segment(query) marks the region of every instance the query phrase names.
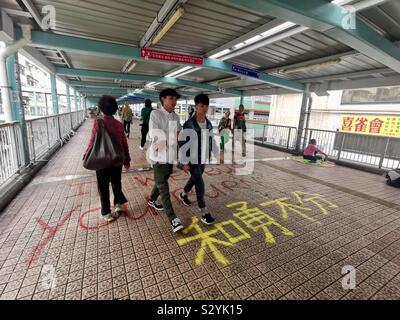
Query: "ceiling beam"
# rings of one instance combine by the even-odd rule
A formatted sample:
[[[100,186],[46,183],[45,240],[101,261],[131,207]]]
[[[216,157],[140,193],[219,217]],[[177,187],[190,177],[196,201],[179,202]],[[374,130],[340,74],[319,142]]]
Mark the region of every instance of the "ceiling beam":
[[[8,15],[24,17],[29,18],[33,17],[31,16],[33,15],[29,12],[24,11],[22,10],[18,10],[7,8],[2,8],[1,10],[7,13]]]
[[[344,73],[318,77],[309,78],[298,80],[298,81],[306,83],[318,82],[323,81],[329,81],[334,80],[345,79],[353,77],[360,77],[365,76],[378,75],[384,73],[394,73],[393,69],[387,68],[380,68],[376,69],[372,69],[355,72]]]
[[[102,88],[104,89],[88,88],[80,88],[79,91],[82,94],[99,94],[106,95],[104,94],[111,95],[123,95],[127,94],[127,90],[117,90]]]
[[[314,84],[310,86],[310,91],[314,92],[327,91],[344,90],[353,89],[357,89],[372,88],[390,86],[400,86],[400,76],[394,76],[390,77],[376,78],[372,78],[357,80],[333,81],[321,84]]]
[[[130,89],[129,86],[124,86],[124,85],[120,83],[110,82],[101,82],[79,81],[70,81],[71,85],[78,87],[88,87],[107,88],[111,88]],[[178,93],[182,96],[195,96],[199,93],[189,91],[177,90]],[[160,90],[154,91],[147,89],[147,91],[145,86],[140,87],[142,88],[131,88],[134,89],[142,89],[146,92],[153,92],[158,94]]]
[[[318,31],[352,48],[400,73],[400,51],[395,45],[372,28],[359,17],[345,8],[322,0],[309,0],[305,1],[291,0],[228,0],[228,2],[245,7],[267,15],[276,17],[286,21],[291,21],[295,23]],[[355,20],[355,27],[344,23],[349,20],[352,14]]]
[[[110,72],[94,70],[78,69],[60,68],[56,68],[56,74],[61,75],[74,77],[78,76],[83,77],[110,79],[116,80],[115,79],[136,81],[151,82],[158,82],[165,83],[177,86],[184,86],[196,88],[216,92],[220,91],[218,87],[202,83],[193,82],[169,77],[164,77],[141,75],[128,74],[124,73],[116,72]],[[238,90],[226,89],[226,92],[231,94],[240,95],[242,92]]]
[[[29,60],[36,64],[38,66],[45,71],[49,73],[54,74],[56,70],[56,69],[52,63],[38,50],[32,47],[25,46],[19,50],[19,54],[20,53]]]
[[[350,50],[352,51],[348,51],[336,54],[329,55],[322,57],[309,60],[291,64],[278,66],[264,70],[265,72],[270,73],[280,72],[282,70],[302,67],[314,64],[318,64],[323,63],[327,61],[346,58],[356,56],[362,54],[354,50]]]
[[[173,63],[168,61],[154,60],[147,60],[141,57],[139,48],[132,46],[109,43],[101,41],[91,40],[75,37],[56,34],[50,32],[34,31],[32,33],[32,41],[30,45],[45,48],[54,48],[70,52],[90,53],[97,55],[125,58],[148,62],[152,62],[181,65],[199,67],[195,65],[180,63]],[[299,91],[303,91],[305,87],[303,84],[288,80],[261,72],[259,80],[270,84],[276,86],[288,88]],[[232,69],[232,64],[231,64],[215,59],[206,58],[203,65],[200,67],[230,74],[237,75]]]
[[[244,91],[244,95],[247,96],[256,96],[271,95],[275,95],[294,94],[298,94],[300,93],[295,91],[282,88],[267,88],[269,89],[253,90]]]

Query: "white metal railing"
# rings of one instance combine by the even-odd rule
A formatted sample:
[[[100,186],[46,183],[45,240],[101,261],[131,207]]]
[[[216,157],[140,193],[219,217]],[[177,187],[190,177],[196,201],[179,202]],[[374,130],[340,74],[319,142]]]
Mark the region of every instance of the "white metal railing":
[[[29,157],[28,162],[32,162],[37,160],[50,149],[59,142],[63,143],[67,139],[74,134],[73,129],[83,122],[86,116],[85,110],[82,110],[53,116],[39,118],[31,120],[26,120],[28,146],[29,150]],[[10,178],[14,174],[18,172],[22,167],[22,136],[19,122],[13,122],[15,123],[3,124],[0,125],[0,185]]]
[[[0,185],[19,170],[21,162],[20,143],[20,134],[19,123],[15,122],[14,123],[4,124],[0,124]]]
[[[301,152],[311,139],[317,139],[317,146],[328,155],[330,159],[338,161],[345,161],[355,163],[362,166],[383,169],[395,169],[400,167],[400,138],[376,136],[315,129],[307,129],[301,141]],[[254,129],[254,141],[262,144],[266,146],[277,146],[285,150],[292,151],[296,149],[296,144],[298,137],[298,129],[295,127],[249,122],[247,122],[247,129]],[[208,116],[214,127],[218,125],[220,117],[212,116]],[[186,122],[187,116],[181,116],[181,123]]]
[[[269,145],[276,146],[286,149],[291,150],[295,149],[296,144],[297,132],[297,128],[295,127],[277,125],[265,124],[257,124],[251,123],[246,126],[249,128],[253,128],[255,141],[260,142],[265,145]]]
[[[307,129],[304,142],[308,142],[312,139],[317,139],[317,146],[331,158],[335,160],[341,160],[381,169],[394,169],[400,167],[400,138],[366,135],[315,129]]]

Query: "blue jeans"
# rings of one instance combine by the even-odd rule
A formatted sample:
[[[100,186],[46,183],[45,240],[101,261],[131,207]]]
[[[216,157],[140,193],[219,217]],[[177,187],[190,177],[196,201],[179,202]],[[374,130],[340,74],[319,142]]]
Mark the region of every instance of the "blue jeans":
[[[205,200],[204,201],[205,190],[205,186],[204,181],[202,175],[204,173],[205,165],[203,164],[190,164],[190,173],[191,175],[189,179],[184,188],[184,192],[187,194],[192,190],[193,186],[195,186],[198,205],[199,208],[202,209],[206,207]]]

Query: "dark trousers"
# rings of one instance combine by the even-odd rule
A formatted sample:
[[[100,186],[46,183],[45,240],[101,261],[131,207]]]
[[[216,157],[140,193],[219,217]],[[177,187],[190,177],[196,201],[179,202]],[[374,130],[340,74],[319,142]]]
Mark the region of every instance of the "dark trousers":
[[[317,160],[322,160],[322,157],[321,156],[317,156],[303,155],[303,159],[312,161],[313,162],[317,162]]]
[[[124,130],[125,132],[128,136],[129,138],[130,130],[131,122],[125,121],[124,119]]]
[[[145,146],[147,135],[149,131],[149,125],[147,124],[143,124],[141,130],[141,147],[143,148]]]
[[[192,189],[194,185],[195,187],[198,206],[201,209],[206,207],[206,206],[204,198],[205,192],[205,186],[203,178],[203,174],[205,169],[205,165],[203,164],[190,164],[190,173],[191,175],[189,179],[184,188],[184,191],[187,195]]]
[[[122,167],[114,167],[112,168],[108,168],[96,171],[97,180],[98,186],[98,190],[100,195],[101,203],[101,211],[102,215],[106,215],[111,213],[110,202],[109,184],[111,183],[112,188],[114,196],[114,205],[118,204],[122,205],[128,202],[122,191],[121,177],[122,171]]]
[[[173,171],[173,164],[160,164],[158,163],[153,165],[154,176],[155,184],[153,188],[150,196],[150,200],[156,201],[159,196],[161,196],[161,202],[164,208],[166,214],[170,221],[171,221],[177,217],[173,209],[170,197],[169,185],[168,180]]]

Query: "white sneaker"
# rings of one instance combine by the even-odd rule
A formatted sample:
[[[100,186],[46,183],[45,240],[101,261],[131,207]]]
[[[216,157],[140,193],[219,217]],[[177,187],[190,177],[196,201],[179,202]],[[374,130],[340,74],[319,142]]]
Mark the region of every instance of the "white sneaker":
[[[139,146],[139,149],[143,151],[145,149],[143,147]]]
[[[183,229],[183,227],[179,218],[176,218],[171,221],[171,225],[174,233],[175,233]]]

